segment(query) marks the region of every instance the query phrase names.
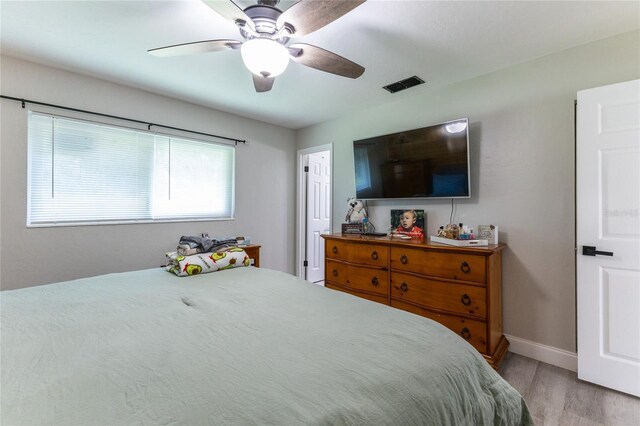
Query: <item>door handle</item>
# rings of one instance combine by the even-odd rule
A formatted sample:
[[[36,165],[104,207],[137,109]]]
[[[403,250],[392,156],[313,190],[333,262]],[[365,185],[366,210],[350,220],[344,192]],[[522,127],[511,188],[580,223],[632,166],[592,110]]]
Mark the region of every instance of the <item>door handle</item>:
[[[583,246],[582,254],[588,256],[604,255],[605,256],[613,256],[613,252],[600,251],[596,250],[596,246]]]

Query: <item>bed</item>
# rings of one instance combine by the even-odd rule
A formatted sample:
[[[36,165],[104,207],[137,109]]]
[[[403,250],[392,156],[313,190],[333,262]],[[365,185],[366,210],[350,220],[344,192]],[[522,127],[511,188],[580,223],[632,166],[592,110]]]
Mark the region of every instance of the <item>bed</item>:
[[[488,365],[475,349],[445,327],[425,318],[308,283],[285,273],[252,267],[245,267],[183,278],[158,269],[113,274],[1,293],[1,424],[6,425],[65,425],[69,424],[278,425],[316,424],[321,425],[524,425],[533,424],[523,398]]]

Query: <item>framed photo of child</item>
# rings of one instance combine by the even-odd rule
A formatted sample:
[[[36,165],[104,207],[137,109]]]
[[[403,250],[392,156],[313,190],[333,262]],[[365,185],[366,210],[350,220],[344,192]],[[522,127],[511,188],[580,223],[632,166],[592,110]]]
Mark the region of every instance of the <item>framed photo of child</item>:
[[[406,209],[391,209],[391,220],[392,234],[406,235],[412,238],[424,238],[426,233],[424,233],[426,217],[424,210]]]

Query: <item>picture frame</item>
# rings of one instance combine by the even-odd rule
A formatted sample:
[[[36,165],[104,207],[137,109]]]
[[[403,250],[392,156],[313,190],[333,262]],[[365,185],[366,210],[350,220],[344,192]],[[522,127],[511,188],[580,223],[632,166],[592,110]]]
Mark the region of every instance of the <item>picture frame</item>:
[[[497,245],[499,241],[498,236],[498,227],[494,225],[478,225],[476,237],[479,239],[487,239],[489,244],[495,244]]]
[[[393,209],[390,211],[391,225],[391,235],[406,236],[413,238],[425,238],[426,218],[425,210],[405,208],[407,209]]]
[[[363,234],[364,232],[364,224],[362,223],[343,223],[342,226],[342,234]]]

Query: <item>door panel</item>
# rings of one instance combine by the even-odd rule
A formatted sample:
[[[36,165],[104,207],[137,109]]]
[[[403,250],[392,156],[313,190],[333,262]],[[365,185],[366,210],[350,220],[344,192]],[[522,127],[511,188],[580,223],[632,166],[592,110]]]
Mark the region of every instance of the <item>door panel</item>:
[[[578,92],[576,164],[577,276],[578,339],[578,378],[640,397],[640,136],[640,80]],[[598,250],[612,255],[583,255],[583,246],[594,246]]]
[[[629,185],[630,181],[640,182],[640,158],[638,146],[630,149],[606,149],[601,151],[601,169],[600,173],[602,180],[600,184],[602,188],[602,208],[601,225],[602,233],[601,238],[611,238],[638,239],[640,232],[640,220],[631,220],[633,212],[630,206],[638,205],[640,196],[637,186]]]
[[[603,272],[601,293],[603,297],[602,317],[603,329],[603,354],[611,357],[634,362],[640,362],[640,339],[629,338],[633,336],[640,336],[640,321],[632,321],[640,310],[640,288],[637,284],[640,279],[639,271],[633,271],[610,268],[604,268]]]

